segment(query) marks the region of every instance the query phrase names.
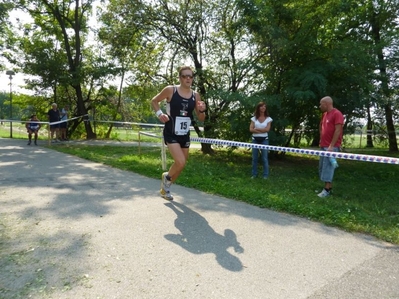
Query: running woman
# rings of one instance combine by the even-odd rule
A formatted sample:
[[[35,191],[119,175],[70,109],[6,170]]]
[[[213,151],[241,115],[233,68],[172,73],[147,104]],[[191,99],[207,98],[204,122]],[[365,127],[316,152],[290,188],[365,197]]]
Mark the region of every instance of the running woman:
[[[151,100],[151,104],[158,118],[164,124],[163,134],[164,140],[174,161],[168,171],[162,174],[160,195],[167,200],[173,200],[170,190],[171,185],[175,182],[183,170],[188,159],[190,143],[190,127],[194,110],[199,121],[205,121],[205,115],[206,105],[201,99],[201,95],[191,89],[194,76],[193,70],[188,66],[184,66],[179,69],[179,79],[180,85],[171,85],[167,86]],[[166,99],[166,112],[164,113],[160,108],[160,102]]]

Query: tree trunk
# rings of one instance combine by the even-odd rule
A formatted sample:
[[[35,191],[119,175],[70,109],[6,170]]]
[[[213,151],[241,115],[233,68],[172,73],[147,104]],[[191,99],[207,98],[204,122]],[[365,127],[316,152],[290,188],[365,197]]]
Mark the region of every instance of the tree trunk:
[[[208,154],[212,155],[214,154],[214,150],[212,149],[211,144],[203,143],[201,143],[201,150],[204,154]],[[194,129],[199,137],[203,138],[204,137],[202,132],[200,130],[195,120],[194,121],[193,119],[192,124],[194,128]]]
[[[89,122],[88,110],[85,105],[82,94],[81,86],[79,85],[78,85],[74,87],[76,92],[77,98],[77,115],[82,116],[83,116],[83,120],[85,128],[86,134],[86,139],[96,139],[96,135],[93,130],[90,121]]]
[[[394,126],[390,96],[391,96],[391,91],[389,90],[388,77],[385,58],[383,50],[380,46],[381,42],[381,36],[380,32],[381,28],[378,21],[379,14],[373,11],[372,17],[370,22],[372,26],[372,32],[376,48],[376,52],[378,59],[382,92],[384,96],[386,103],[384,105],[386,125],[387,126],[389,146],[389,151],[393,151],[398,152],[398,147],[396,137],[395,127]]]
[[[384,108],[385,110],[386,124],[388,133],[389,147],[389,151],[396,152],[398,152],[398,146],[396,136],[395,128],[393,120],[393,115],[391,105],[387,104],[386,104]]]
[[[111,123],[109,127],[105,136],[106,139],[110,139],[111,133],[113,129],[113,123]]]
[[[93,132],[92,127],[90,122],[89,120],[88,122],[89,118],[88,116],[85,116],[84,119],[85,120],[84,123],[86,131],[86,139],[96,139],[96,134]]]
[[[372,135],[373,125],[371,117],[370,107],[368,104],[367,109],[367,126],[366,133],[367,143],[366,147],[369,148],[373,148],[373,142]]]
[[[213,155],[214,154],[214,150],[212,149],[211,144],[203,143],[201,143],[201,151],[205,154]]]

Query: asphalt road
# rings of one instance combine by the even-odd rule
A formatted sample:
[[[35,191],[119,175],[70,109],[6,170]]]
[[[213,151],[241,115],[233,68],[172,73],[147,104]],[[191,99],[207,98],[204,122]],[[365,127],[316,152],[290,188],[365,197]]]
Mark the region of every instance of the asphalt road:
[[[244,203],[173,185],[174,202],[167,202],[158,196],[160,181],[129,172],[116,169],[57,152],[41,146],[26,146],[26,140],[0,139],[0,250],[0,298],[195,298],[330,299],[364,299],[399,298],[399,248],[365,235],[349,233],[301,218],[251,206]]]

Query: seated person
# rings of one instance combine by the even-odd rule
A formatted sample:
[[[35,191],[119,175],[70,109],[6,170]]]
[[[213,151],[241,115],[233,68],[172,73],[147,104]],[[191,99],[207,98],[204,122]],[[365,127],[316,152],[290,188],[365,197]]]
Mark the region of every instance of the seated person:
[[[38,132],[41,126],[38,119],[36,115],[32,115],[30,119],[26,124],[26,128],[28,133],[29,140],[28,145],[30,145],[31,144],[32,134],[34,134],[34,144],[37,145]]]

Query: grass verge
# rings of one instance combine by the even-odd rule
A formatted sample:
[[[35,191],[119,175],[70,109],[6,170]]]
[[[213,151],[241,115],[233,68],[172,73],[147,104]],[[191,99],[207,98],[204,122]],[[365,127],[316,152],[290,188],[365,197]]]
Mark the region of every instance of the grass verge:
[[[333,196],[322,199],[315,194],[321,191],[323,184],[318,178],[318,157],[287,154],[282,158],[270,160],[270,179],[250,179],[251,171],[251,154],[249,150],[242,149],[231,152],[219,148],[213,156],[205,155],[199,150],[190,149],[190,157],[185,169],[176,184],[240,201],[259,207],[297,215],[351,232],[365,233],[395,244],[399,244],[399,201],[397,193],[398,188],[399,166],[338,159],[339,167],[335,172]],[[141,155],[137,147],[71,145],[65,144],[51,148],[59,151],[124,170],[131,171],[152,178],[160,178],[161,170],[160,150],[152,148],[141,148]],[[356,153],[389,156],[387,152],[382,150],[366,151],[357,150]],[[172,164],[172,159],[167,155],[167,165]]]

